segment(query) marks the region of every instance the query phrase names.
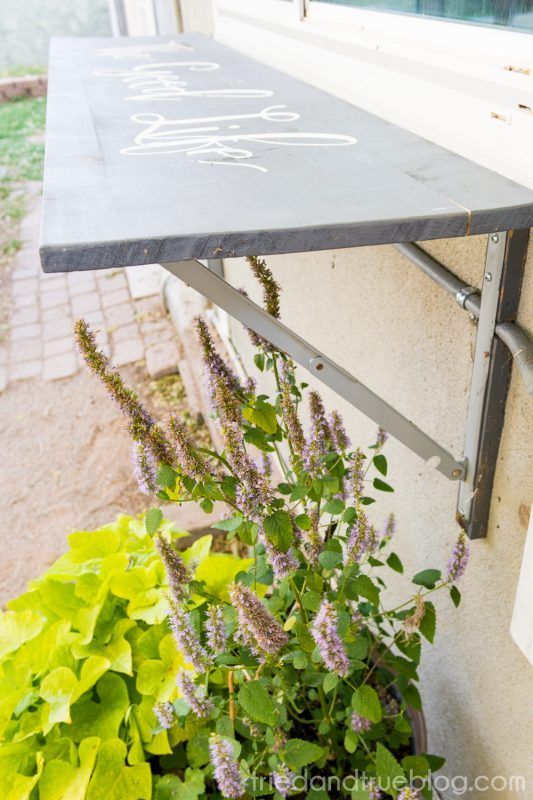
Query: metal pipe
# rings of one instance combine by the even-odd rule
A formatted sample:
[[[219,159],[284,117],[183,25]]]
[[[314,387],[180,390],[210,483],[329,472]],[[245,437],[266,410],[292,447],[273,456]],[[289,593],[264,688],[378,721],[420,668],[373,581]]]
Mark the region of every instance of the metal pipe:
[[[480,311],[480,292],[465,293],[465,289],[470,289],[448,269],[414,243],[399,243],[394,245],[397,250],[442,288],[457,299],[462,297],[460,305],[478,319]],[[520,372],[528,393],[533,396],[533,347],[529,336],[513,322],[503,322],[496,325],[495,334],[509,349],[514,360]]]

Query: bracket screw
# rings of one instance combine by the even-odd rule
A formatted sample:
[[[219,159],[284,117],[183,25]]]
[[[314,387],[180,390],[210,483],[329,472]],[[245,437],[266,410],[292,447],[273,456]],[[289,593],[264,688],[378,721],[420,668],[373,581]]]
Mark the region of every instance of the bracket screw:
[[[309,365],[310,370],[318,371],[322,371],[325,367],[324,361],[318,356],[316,356],[310,360]]]
[[[491,238],[492,242],[496,243],[499,241],[499,237],[498,234],[492,234]]]
[[[490,282],[492,279],[492,274],[488,272],[487,272],[484,277],[487,282]]]
[[[457,478],[461,476],[462,472],[462,470],[458,468],[456,468],[452,470],[452,477]]]

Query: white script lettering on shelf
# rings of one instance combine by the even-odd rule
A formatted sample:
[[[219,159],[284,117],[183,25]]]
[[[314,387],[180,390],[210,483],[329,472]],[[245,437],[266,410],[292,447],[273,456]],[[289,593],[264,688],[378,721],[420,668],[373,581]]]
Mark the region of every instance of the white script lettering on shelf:
[[[269,171],[266,167],[245,162],[258,156],[250,149],[233,145],[241,142],[281,146],[324,147],[355,145],[358,140],[351,136],[330,133],[280,132],[236,133],[242,126],[235,121],[258,119],[269,122],[293,122],[300,118],[298,113],[283,111],[285,106],[270,106],[257,113],[197,118],[184,120],[168,119],[161,114],[151,113],[134,114],[131,118],[132,122],[146,126],[134,139],[134,144],[119,151],[124,155],[147,155],[184,153],[199,164],[248,167],[263,172]]]
[[[269,97],[274,93],[270,90],[237,88],[207,89],[187,89],[188,83],[180,78],[181,71],[200,72],[210,72],[220,69],[220,64],[213,62],[191,61],[169,62],[153,63],[137,66],[129,70],[104,69],[95,71],[96,75],[106,77],[117,77],[122,79],[128,89],[139,91],[141,93],[128,96],[126,100],[175,99],[179,100],[185,97],[193,97],[204,98],[211,97],[240,98]]]

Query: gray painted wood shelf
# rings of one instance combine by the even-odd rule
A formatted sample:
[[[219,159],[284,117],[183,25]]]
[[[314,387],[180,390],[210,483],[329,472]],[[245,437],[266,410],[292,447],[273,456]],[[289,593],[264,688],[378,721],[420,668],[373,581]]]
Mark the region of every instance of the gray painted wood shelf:
[[[45,272],[93,269],[189,259],[284,253],[462,236],[531,226],[533,219],[533,192],[352,105],[239,54],[197,33],[168,37],[114,39],[56,39],[51,46],[41,257]]]

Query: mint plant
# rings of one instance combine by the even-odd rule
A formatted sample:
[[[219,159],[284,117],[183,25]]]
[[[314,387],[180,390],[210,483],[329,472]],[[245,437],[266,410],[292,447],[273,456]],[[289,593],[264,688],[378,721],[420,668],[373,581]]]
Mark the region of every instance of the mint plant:
[[[307,384],[300,382],[291,359],[250,330],[256,370],[272,375],[274,397],[258,392],[253,377],[242,382],[217,351],[207,323],[200,318],[194,323],[203,354],[210,401],[224,442],[222,451],[196,446],[183,421],[173,416],[164,424],[154,421],[98,348],[93,333],[82,320],[75,325],[78,344],[88,365],[104,384],[124,416],[134,443],[135,469],[142,488],[164,502],[196,502],[208,514],[216,501],[226,505],[228,515],[215,526],[249,546],[252,562],[238,574],[225,597],[215,595],[175,549],[170,534],[159,529],[163,513],[155,506],[146,514],[145,525],[154,538],[168,577],[169,624],[177,647],[187,664],[177,672],[172,696],[154,707],[156,731],[166,730],[177,750],[158,786],[162,797],[175,797],[184,775],[190,798],[290,797],[417,800],[432,797],[427,775],[443,763],[438,757],[413,752],[410,708],[422,708],[417,686],[422,640],[434,641],[437,612],[429,596],[445,589],[457,607],[461,597],[456,585],[466,566],[469,546],[461,532],[444,576],[435,568],[416,573],[406,601],[392,608],[383,600],[387,570],[403,573],[402,559],[392,549],[395,524],[391,515],[381,533],[370,518],[376,496],[393,491],[387,479],[386,434],[381,428],[367,451],[352,447],[339,412],[327,414],[319,393],[309,392],[309,431],[299,418]],[[277,318],[280,314],[280,290],[263,260],[250,257],[249,264],[263,288],[265,310]],[[282,478],[273,469],[274,458]]]

